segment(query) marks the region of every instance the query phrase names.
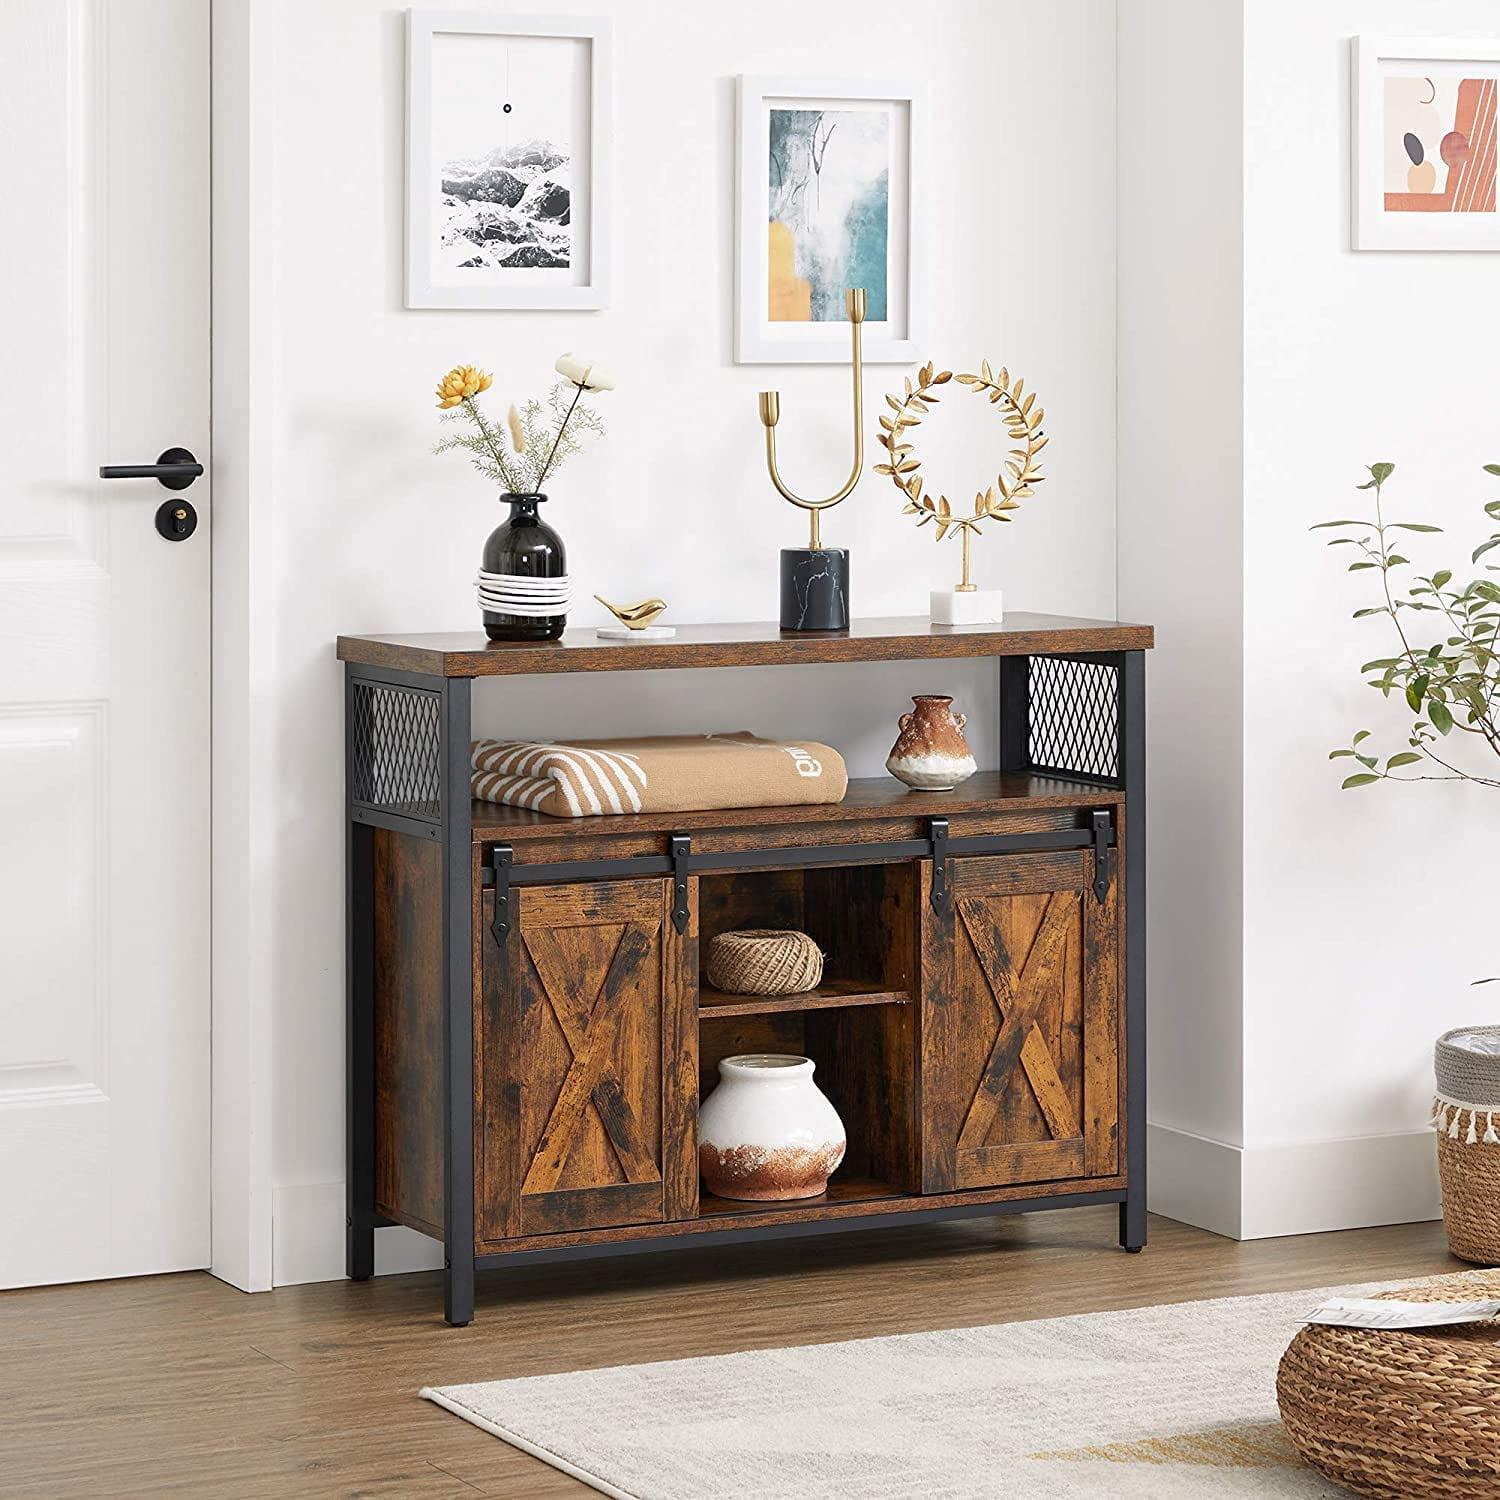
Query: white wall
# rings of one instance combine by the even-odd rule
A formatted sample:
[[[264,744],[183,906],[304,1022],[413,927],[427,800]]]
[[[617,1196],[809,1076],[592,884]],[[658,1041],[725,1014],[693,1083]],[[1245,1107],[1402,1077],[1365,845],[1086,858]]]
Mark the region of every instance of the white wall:
[[[1001,583],[1013,608],[1115,614],[1114,6],[1105,0],[1025,6],[954,0],[924,7],[883,0],[729,6],[672,0],[517,6],[519,12],[609,11],[615,20],[615,274],[611,309],[597,314],[409,312],[401,308],[403,12],[373,0],[276,0],[263,6],[273,35],[250,122],[269,152],[271,267],[248,312],[269,346],[267,468],[254,497],[271,546],[265,629],[275,668],[258,709],[272,729],[275,800],[263,802],[272,857],[255,875],[273,903],[268,938],[273,1020],[277,1280],[341,1275],[343,1142],[341,706],[332,639],[340,632],[469,628],[475,621],[470,585],[485,534],[501,519],[487,484],[453,457],[432,458],[434,378],[456,361],[494,369],[498,399],[542,388],[561,349],[594,350],[618,367],[623,385],[601,401],[610,436],[558,477],[548,518],[564,533],[582,596],[664,594],[677,621],[763,619],[775,615],[776,548],[799,543],[803,528],[765,481],[754,392],[773,382],[782,389],[784,468],[794,484],[833,483],[847,462],[847,392],[835,368],[738,368],[731,363],[733,77],[741,71],[923,77],[933,91],[929,350],[956,369],[987,355],[1023,371],[1049,407],[1048,482],[1017,524],[980,544],[981,580]],[[475,709],[479,725],[512,730],[748,727],[826,738],[848,750],[855,773],[877,773],[906,693],[953,690],[973,714],[981,750],[992,750],[993,678],[974,665],[705,674],[484,688]],[[925,613],[926,589],[956,576],[957,556],[914,534],[890,491],[871,478],[824,524],[827,540],[852,545],[855,613]],[[994,466],[994,433],[971,427],[951,440],[954,493]],[[874,366],[866,379],[871,402],[903,372]],[[591,602],[576,612],[582,626],[605,618]]]
[[[498,399],[542,388],[556,352],[574,346],[608,356],[626,382],[602,401],[611,434],[550,487],[582,593],[664,593],[678,621],[766,618],[775,608],[775,551],[801,530],[763,478],[753,392],[780,385],[786,472],[810,488],[843,472],[846,398],[835,369],[737,367],[731,363],[733,75],[772,70],[925,76],[935,97],[931,354],[956,366],[989,354],[1025,371],[1050,408],[1049,485],[979,561],[1016,607],[1106,615],[1118,613],[1158,624],[1150,671],[1152,1201],[1156,1209],[1246,1237],[1433,1214],[1431,1143],[1422,1127],[1432,1036],[1487,1011],[1467,980],[1493,969],[1480,881],[1489,802],[1470,788],[1376,788],[1344,795],[1325,756],[1357,724],[1402,731],[1351,669],[1384,649],[1378,623],[1349,621],[1361,591],[1305,527],[1350,505],[1363,463],[1394,460],[1393,503],[1454,533],[1422,542],[1422,556],[1461,561],[1479,535],[1500,307],[1488,256],[1351,253],[1348,236],[1348,41],[1357,32],[1493,33],[1488,0],[1429,0],[1416,15],[1393,0],[1227,0],[1071,0],[1038,8],[953,0],[922,10],[886,0],[734,8],[658,0],[553,7],[614,13],[616,28],[616,260],[613,308],[598,314],[413,313],[401,308],[402,11],[367,0],[216,0],[216,158],[247,185],[219,211],[216,383],[217,531],[236,545],[216,600],[249,631],[219,637],[217,922],[215,1156],[274,1190],[276,1279],[340,1275],[342,1250],[342,843],[336,633],[470,627],[470,581],[483,537],[500,517],[485,483],[452,457],[433,459],[432,380],[458,360],[495,369]],[[725,672],[482,687],[478,726],[521,733],[738,726],[826,737],[847,750],[855,774],[876,774],[905,694],[941,686],[970,707],[980,759],[993,758],[993,680],[979,665]],[[827,532],[854,547],[856,613],[916,612],[955,560],[912,534],[888,491],[868,478]],[[263,1203],[216,1204],[215,1256],[241,1284],[264,1284]],[[220,1071],[240,1047],[272,1082],[274,1134]],[[943,446],[957,488],[990,460],[988,435],[956,420]],[[432,1253],[384,1230],[379,1255],[388,1269]],[[870,401],[901,372],[871,368]]]
[[[1224,1148],[1242,1143],[1242,840],[1243,732],[1242,439],[1243,392],[1241,4],[1192,0],[1126,0],[1119,8],[1119,438],[1119,606],[1122,617],[1155,623],[1158,643],[1148,660],[1148,810],[1150,1203],[1156,1211],[1233,1232],[1238,1191],[1225,1194],[1219,1175]]]
[[[1470,549],[1489,532],[1480,504],[1500,492],[1479,466],[1500,459],[1495,351],[1500,345],[1500,285],[1493,255],[1352,252],[1349,247],[1349,37],[1355,34],[1496,36],[1492,0],[1427,0],[1418,8],[1392,0],[1257,0],[1245,8],[1245,1141],[1252,1155],[1267,1156],[1292,1143],[1325,1142],[1321,1201],[1298,1206],[1289,1191],[1254,1210],[1247,1183],[1247,1235],[1343,1224],[1432,1215],[1431,1144],[1423,1129],[1431,1086],[1431,1041],[1444,1028],[1494,1014],[1493,991],[1470,991],[1470,980],[1496,971],[1492,893],[1477,872],[1491,869],[1498,803],[1481,788],[1433,786],[1338,791],[1339,765],[1323,758],[1356,727],[1374,728],[1390,750],[1404,748],[1407,717],[1359,683],[1358,664],[1391,651],[1386,622],[1348,618],[1372,593],[1305,529],[1316,520],[1363,513],[1362,466],[1383,459],[1398,465],[1387,492],[1391,516],[1444,525],[1447,537],[1412,537],[1411,556],[1465,577]],[[1398,1200],[1341,1201],[1347,1161],[1379,1162],[1371,1183],[1400,1175],[1411,1186]]]
[[[1468,981],[1495,968],[1484,881],[1496,807],[1479,789],[1432,786],[1339,792],[1343,769],[1325,757],[1358,726],[1382,730],[1389,749],[1403,748],[1406,718],[1359,683],[1358,664],[1390,651],[1382,623],[1348,618],[1369,596],[1308,526],[1368,504],[1354,489],[1371,461],[1395,461],[1390,513],[1451,528],[1451,538],[1413,538],[1413,555],[1462,573],[1495,486],[1478,469],[1497,455],[1493,365],[1500,315],[1492,256],[1351,252],[1349,238],[1349,37],[1361,33],[1494,36],[1495,8],[1484,0],[1432,0],[1416,9],[1387,0],[1206,6],[1186,0],[1123,0],[1120,9],[1120,600],[1122,613],[1156,620],[1160,638],[1152,663],[1152,1206],[1226,1233],[1254,1237],[1432,1217],[1437,1211],[1431,1136],[1424,1128],[1435,1034],[1493,1009]],[[1172,142],[1170,170],[1153,149]]]

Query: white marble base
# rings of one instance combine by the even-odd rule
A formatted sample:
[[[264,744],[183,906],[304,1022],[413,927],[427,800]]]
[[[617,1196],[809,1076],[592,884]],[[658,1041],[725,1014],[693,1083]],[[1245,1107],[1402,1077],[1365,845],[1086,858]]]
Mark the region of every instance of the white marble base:
[[[598,626],[596,632],[596,638],[610,640],[662,640],[674,638],[677,632],[675,627],[655,625],[634,629],[622,625]]]
[[[988,623],[1001,623],[1003,619],[1003,590],[981,590],[963,591],[950,589],[930,591],[930,616],[932,623],[946,625],[964,625]]]

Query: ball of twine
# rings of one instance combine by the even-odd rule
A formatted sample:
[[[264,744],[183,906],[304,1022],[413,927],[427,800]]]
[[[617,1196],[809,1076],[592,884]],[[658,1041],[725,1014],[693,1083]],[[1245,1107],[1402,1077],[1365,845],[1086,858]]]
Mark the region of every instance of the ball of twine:
[[[712,986],[725,993],[773,995],[798,994],[818,987],[823,974],[823,953],[807,934],[792,930],[746,930],[720,933],[710,940],[706,970]]]

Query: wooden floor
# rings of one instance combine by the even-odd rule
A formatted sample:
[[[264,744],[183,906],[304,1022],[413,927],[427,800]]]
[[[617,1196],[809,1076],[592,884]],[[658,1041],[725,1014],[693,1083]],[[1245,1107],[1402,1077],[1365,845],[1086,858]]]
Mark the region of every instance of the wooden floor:
[[[1455,1269],[1438,1223],[1239,1244],[1166,1221],[1152,1220],[1152,1246],[1136,1257],[1116,1250],[1114,1209],[1083,1209],[717,1250],[698,1250],[480,1276],[478,1319],[462,1331],[442,1325],[440,1281],[432,1274],[307,1285],[249,1297],[201,1273],[0,1294],[0,1496],[262,1496],[563,1497],[593,1492],[416,1397],[418,1387],[645,1361],[1447,1271]]]

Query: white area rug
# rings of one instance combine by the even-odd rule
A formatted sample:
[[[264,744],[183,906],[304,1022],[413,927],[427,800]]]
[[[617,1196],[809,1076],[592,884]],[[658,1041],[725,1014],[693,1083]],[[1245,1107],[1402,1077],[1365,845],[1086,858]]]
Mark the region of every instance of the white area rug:
[[[879,1500],[913,1496],[925,1500],[1071,1500],[1075,1497],[1295,1500],[1346,1494],[1301,1465],[1282,1432],[1273,1392],[1276,1367],[1302,1316],[1333,1291],[1355,1295],[1366,1286],[1275,1294],[614,1368],[570,1374],[424,1389],[421,1395],[602,1492],[626,1500]]]

